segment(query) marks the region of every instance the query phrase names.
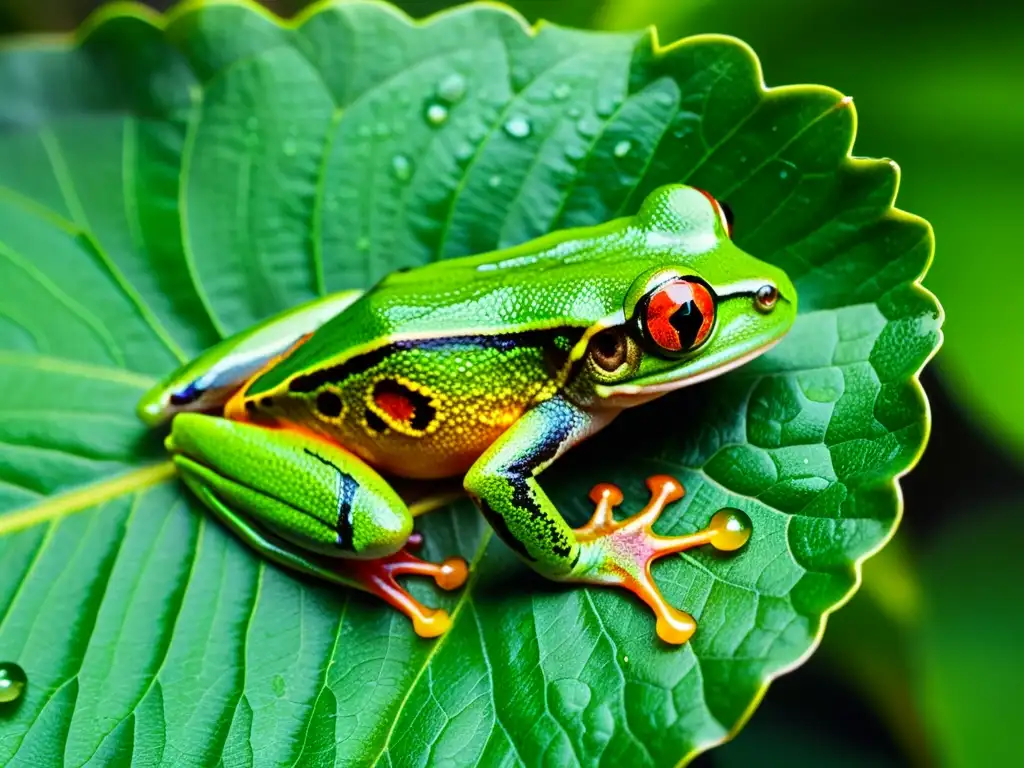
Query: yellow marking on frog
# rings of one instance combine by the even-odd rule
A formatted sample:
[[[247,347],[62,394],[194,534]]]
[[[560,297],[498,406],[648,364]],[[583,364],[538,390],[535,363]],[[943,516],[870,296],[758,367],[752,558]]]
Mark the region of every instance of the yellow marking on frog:
[[[432,434],[437,431],[445,417],[445,400],[423,385],[405,377],[386,373],[372,380],[372,386],[366,387],[365,402],[367,409],[377,416],[391,429],[400,434],[417,438]],[[429,420],[424,427],[419,428],[412,426],[418,418],[424,418],[420,409],[426,409]],[[402,389],[422,397],[425,402],[417,403],[404,395]],[[381,385],[389,384],[389,391],[381,391]],[[366,428],[372,430],[365,418],[361,420]]]

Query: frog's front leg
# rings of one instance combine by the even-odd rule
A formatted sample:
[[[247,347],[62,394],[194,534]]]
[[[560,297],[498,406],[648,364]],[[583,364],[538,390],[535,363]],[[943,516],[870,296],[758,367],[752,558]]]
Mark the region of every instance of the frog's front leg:
[[[404,502],[377,473],[356,457],[336,445],[304,433],[195,414],[180,414],[174,419],[167,445],[184,481],[209,508],[244,541],[267,558],[299,571],[375,594],[411,618],[417,634],[430,638],[444,632],[451,623],[446,611],[426,609],[395,581],[396,576],[408,574],[430,576],[447,591],[463,585],[468,569],[462,558],[449,558],[439,565],[425,562],[404,550],[412,532],[412,517]]]
[[[499,535],[537,571],[553,580],[622,586],[638,595],[655,612],[657,633],[666,643],[686,643],[697,627],[692,617],[667,603],[650,575],[650,564],[656,559],[708,543],[721,550],[739,549],[749,538],[750,527],[741,516],[727,511],[717,512],[706,529],[687,536],[665,537],[655,534],[651,528],[667,504],[682,497],[684,488],[674,479],[663,475],[647,479],[652,499],[640,513],[624,521],[615,521],[612,509],[623,501],[621,491],[611,484],[598,484],[589,494],[597,509],[589,523],[572,530],[536,481],[536,476],[562,453],[601,426],[593,417],[562,398],[552,398],[529,411],[496,442],[469,471],[464,484]]]

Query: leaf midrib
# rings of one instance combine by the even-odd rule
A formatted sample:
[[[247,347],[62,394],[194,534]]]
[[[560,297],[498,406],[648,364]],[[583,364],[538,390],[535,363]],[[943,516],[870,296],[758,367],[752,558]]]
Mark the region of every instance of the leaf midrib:
[[[40,503],[0,517],[0,536],[10,534],[41,523],[51,521],[96,506],[112,499],[168,481],[176,475],[173,462],[165,461],[147,466],[116,477],[69,491],[46,499]]]

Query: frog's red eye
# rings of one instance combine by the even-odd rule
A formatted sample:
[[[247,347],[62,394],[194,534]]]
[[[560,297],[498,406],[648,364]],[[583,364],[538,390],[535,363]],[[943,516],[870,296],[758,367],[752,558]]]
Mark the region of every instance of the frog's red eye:
[[[707,340],[713,327],[715,318],[715,300],[706,286],[699,281],[676,278],[659,286],[648,296],[640,318],[645,336],[666,353],[685,353],[697,348]]]

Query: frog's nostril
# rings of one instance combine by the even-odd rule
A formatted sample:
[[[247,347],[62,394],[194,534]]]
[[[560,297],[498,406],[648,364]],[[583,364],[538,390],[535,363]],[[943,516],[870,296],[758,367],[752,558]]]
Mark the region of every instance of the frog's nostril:
[[[759,288],[755,296],[755,305],[758,310],[765,313],[771,312],[774,308],[777,302],[779,294],[777,287],[773,284],[765,284]]]

